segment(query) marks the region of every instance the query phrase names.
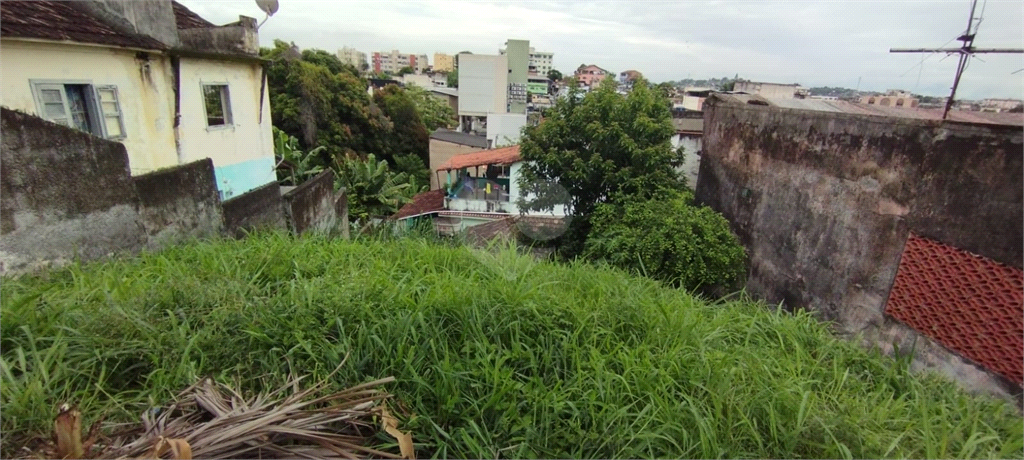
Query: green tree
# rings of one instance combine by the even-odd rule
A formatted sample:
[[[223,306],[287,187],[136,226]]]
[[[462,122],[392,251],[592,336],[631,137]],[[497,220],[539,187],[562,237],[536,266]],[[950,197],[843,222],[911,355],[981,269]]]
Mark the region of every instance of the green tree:
[[[440,98],[436,97],[426,90],[414,84],[410,84],[405,87],[405,91],[414,103],[422,121],[428,132],[432,132],[439,128],[449,128],[455,126],[457,119],[455,113],[450,104]]]
[[[382,110],[384,114],[392,123],[393,128],[388,141],[387,154],[382,156],[394,165],[394,158],[404,155],[415,155],[421,158],[425,163],[429,161],[429,133],[420,117],[416,104],[406,91],[396,85],[388,85],[381,90],[374,93],[373,100],[374,104]]]
[[[560,203],[555,183],[570,194],[568,211],[573,217],[570,229],[559,242],[564,256],[578,255],[590,229],[589,217],[599,205],[616,196],[629,196],[644,200],[656,188],[680,189],[686,184],[675,168],[682,164],[682,153],[672,148],[670,140],[674,133],[669,106],[665,100],[654,93],[643,79],[626,95],[618,94],[616,81],[609,76],[594,90],[583,96],[576,82],[569,83],[569,97],[558,100],[548,112],[543,124],[525,127],[519,150],[525,163],[519,178],[521,190],[532,195],[529,199],[520,198],[520,208],[526,210],[549,210]]]
[[[559,81],[563,78],[563,74],[559,71],[555,69],[551,69],[547,74],[547,78],[548,78],[553,81]]]
[[[366,82],[353,67],[341,64],[334,55],[318,50],[308,50],[301,52],[293,45],[276,39],[274,48],[261,48],[261,56],[269,61],[267,75],[272,117],[276,126],[289,135],[297,138],[302,150],[310,150],[320,146],[326,147],[318,155],[322,166],[329,166],[334,159],[349,152],[360,154],[375,152],[385,152],[392,127],[391,123],[382,111],[372,108],[366,90]]]
[[[425,190],[429,186],[420,184],[411,184],[407,173],[391,171],[387,161],[383,160],[378,161],[374,154],[369,154],[366,158],[348,157],[338,160],[336,164],[336,188],[345,187],[348,200],[350,220],[354,222],[367,222],[373,218],[382,218],[392,215],[403,205],[411,200],[412,196]]]
[[[585,254],[588,258],[607,262],[618,267],[664,281],[674,286],[718,296],[723,295],[738,288],[745,272],[745,251],[729,228],[729,223],[722,215],[707,207],[694,206],[692,193],[688,191],[660,190],[649,199],[637,200],[630,196],[598,205],[591,219],[593,228],[585,244]]]
[[[410,66],[403,66],[397,73],[398,76],[402,76],[415,73],[415,70]]]
[[[404,155],[395,158],[395,172],[404,173],[408,176],[411,187],[418,190],[423,185],[429,185],[430,175],[430,171],[422,159],[415,155]]]
[[[458,71],[457,69],[447,74],[447,87],[454,88],[458,88]]]

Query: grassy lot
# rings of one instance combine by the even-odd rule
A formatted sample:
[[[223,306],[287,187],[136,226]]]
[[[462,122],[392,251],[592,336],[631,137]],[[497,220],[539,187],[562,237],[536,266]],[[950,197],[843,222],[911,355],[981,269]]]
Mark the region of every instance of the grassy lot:
[[[2,282],[2,339],[2,426],[5,457],[24,436],[48,432],[58,403],[77,400],[88,422],[104,413],[111,420],[130,421],[151,404],[161,404],[205,374],[253,391],[281,384],[289,373],[325,376],[348,354],[348,362],[334,378],[338,388],[392,375],[399,379],[390,387],[411,415],[402,425],[413,432],[419,456],[560,458],[733,457],[779,458],[796,457],[1024,457],[1021,418],[1003,402],[968,396],[940,377],[909,374],[907,363],[880,357],[834,338],[810,316],[770,312],[765,306],[743,300],[709,304],[655,282],[605,268],[536,262],[511,251],[484,253],[417,240],[343,242],[269,234],[243,240],[196,243],[133,259],[84,265]]]

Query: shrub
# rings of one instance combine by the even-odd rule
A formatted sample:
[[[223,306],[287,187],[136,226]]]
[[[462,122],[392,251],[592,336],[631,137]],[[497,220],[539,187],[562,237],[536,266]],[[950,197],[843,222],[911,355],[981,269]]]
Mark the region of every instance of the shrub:
[[[723,216],[708,207],[699,207],[693,204],[693,196],[688,192],[664,191],[647,200],[635,200],[628,197],[599,205],[591,218],[593,228],[585,245],[585,254],[590,258],[607,262],[620,268],[641,273],[685,289],[721,294],[726,290],[737,288],[745,270],[745,252]]]

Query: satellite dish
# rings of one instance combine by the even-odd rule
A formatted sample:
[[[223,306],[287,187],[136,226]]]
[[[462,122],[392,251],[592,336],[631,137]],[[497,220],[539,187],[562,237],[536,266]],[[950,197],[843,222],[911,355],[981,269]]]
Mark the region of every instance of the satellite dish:
[[[256,0],[256,3],[260,9],[266,13],[268,17],[274,15],[277,11],[279,7],[279,2],[276,0]]]
[[[264,20],[259,23],[256,28],[258,32],[259,27],[263,25],[266,21],[278,11],[279,5],[278,0],[255,0],[258,7],[267,14]]]

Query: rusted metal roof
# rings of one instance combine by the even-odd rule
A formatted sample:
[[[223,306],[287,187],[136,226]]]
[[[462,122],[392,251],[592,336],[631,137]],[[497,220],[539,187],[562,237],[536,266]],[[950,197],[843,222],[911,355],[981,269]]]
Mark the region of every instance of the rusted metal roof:
[[[1024,273],[1021,269],[1009,266],[912,234],[907,242],[885,310],[888,314],[963,356],[1019,384],[1024,383]]]
[[[177,29],[185,29],[206,28],[217,27],[216,25],[206,20],[183,5],[173,0],[173,9],[175,16]]]
[[[758,105],[765,105],[782,108],[863,115],[868,115],[899,118],[941,121],[943,109],[933,109],[894,107],[838,101],[810,99],[782,98],[767,98],[759,95],[715,93],[714,97],[725,102]],[[958,111],[949,111],[948,121],[979,124],[994,124],[1016,126],[1024,126],[1024,114],[1018,113],[1001,113]]]
[[[434,190],[432,191],[424,192],[414,196],[412,201],[403,206],[397,213],[392,216],[392,219],[397,220],[416,216],[442,210],[444,209],[444,190]]]
[[[519,151],[519,145],[514,146],[498,149],[475,152],[454,156],[437,168],[438,171],[459,169],[472,166],[495,165],[508,165],[522,160]]]
[[[4,1],[0,8],[0,37],[9,38],[26,38],[84,43],[157,50],[166,50],[169,46],[151,37],[131,32],[119,30],[88,13],[82,6],[72,2],[45,0],[33,0],[31,1]]]

